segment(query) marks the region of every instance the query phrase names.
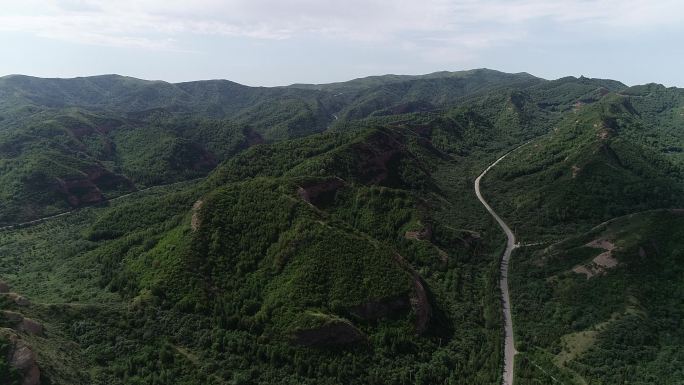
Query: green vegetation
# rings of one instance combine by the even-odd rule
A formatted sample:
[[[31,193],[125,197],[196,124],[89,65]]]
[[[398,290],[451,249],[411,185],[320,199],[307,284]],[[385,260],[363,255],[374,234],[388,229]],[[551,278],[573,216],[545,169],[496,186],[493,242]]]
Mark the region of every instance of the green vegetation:
[[[0,311],[10,311],[43,325],[46,333],[31,333],[12,323],[5,324],[35,351],[44,384],[496,384],[500,383],[503,335],[498,282],[504,236],[473,194],[473,179],[499,155],[533,139],[494,168],[484,181],[483,193],[526,242],[555,240],[581,234],[609,218],[648,209],[677,207],[683,203],[680,115],[683,103],[679,91],[653,85],[630,88],[610,80],[575,78],[547,81],[527,75],[478,70],[427,75],[372,77],[339,84],[252,88],[225,81],[171,84],[111,76],[58,80],[17,76],[0,78],[0,227],[78,208],[66,216],[0,230],[0,281],[31,302],[16,301],[16,294],[1,294]],[[680,215],[658,212],[615,221],[547,249],[523,248],[513,257],[512,292],[520,354],[516,372],[521,383],[548,383],[551,376],[565,383],[618,383],[632,376],[642,383],[668,381],[678,377],[681,307],[679,257]],[[587,273],[598,267],[588,263],[602,251],[582,245],[610,233],[619,265],[589,279],[571,269],[584,265]],[[12,369],[0,359],[0,374],[13,375]]]
[[[494,169],[486,178],[484,189],[496,205],[519,231],[523,239],[544,236],[556,237],[561,234],[585,231],[592,226],[614,217],[634,212],[657,208],[681,207],[684,203],[684,169],[665,154],[643,142],[634,140],[635,133],[647,135],[648,130],[634,111],[630,100],[620,96],[607,96],[595,105],[582,107],[558,123],[551,133],[521,148]]]
[[[461,169],[461,165],[439,155],[426,141],[415,141],[412,131],[397,128],[364,130],[354,134],[324,134],[250,149],[229,161],[205,182],[170,186],[131,195],[104,208],[91,208],[32,227],[0,233],[5,270],[2,275],[16,291],[29,295],[35,304],[20,312],[46,323],[57,334],[33,342],[46,375],[55,383],[225,383],[271,383],[276,380],[294,383],[404,383],[410,379],[425,384],[451,376],[454,383],[465,377],[472,383],[496,383],[500,357],[492,354],[500,343],[498,302],[496,298],[496,252],[501,235],[478,226],[467,231],[457,230],[431,208],[455,193],[441,191],[447,187],[466,195],[460,188],[431,178],[432,171]],[[73,361],[56,359],[59,347],[72,341],[79,343]],[[319,339],[327,328],[350,333],[347,341]],[[91,368],[89,377],[68,376],[75,362]],[[427,228],[431,234],[419,239],[405,239],[405,231]],[[473,201],[463,215],[481,216],[481,209]]]
[[[362,79],[347,84],[318,87],[251,88],[225,81],[198,82],[171,84],[114,76],[67,79],[41,79],[22,76],[0,78],[0,167],[2,178],[0,194],[7,207],[0,207],[0,223],[16,223],[78,207],[132,190],[134,184],[141,187],[190,179],[205,175],[217,164],[251,145],[304,136],[331,128],[344,128],[354,119],[376,116],[380,118],[409,113],[430,115],[429,111],[446,111],[463,104],[450,115],[482,144],[490,138],[482,135],[471,113],[480,121],[495,113],[506,100],[491,102],[488,92],[501,89],[505,96],[512,87],[535,90],[543,81],[526,74],[509,75],[487,69],[454,73],[438,73],[422,77],[386,77]],[[523,107],[522,97],[511,98],[517,107],[525,109],[526,118],[536,119],[532,99]],[[88,188],[74,194],[59,181],[75,180],[75,190]],[[544,125],[522,121],[513,131]],[[589,84],[579,87],[578,96],[592,88]],[[496,118],[498,129],[511,122]],[[469,145],[455,143],[449,143],[462,151]],[[445,141],[443,132],[436,140]],[[534,131],[524,134],[531,138]]]
[[[519,262],[513,265],[511,291],[515,305],[513,309],[519,348],[525,352],[524,368],[518,374],[522,383],[532,383],[544,375],[528,372],[544,370],[565,377],[564,383],[623,383],[627,381],[634,384],[677,383],[684,374],[681,369],[682,356],[681,347],[684,341],[681,325],[684,308],[682,301],[684,270],[681,239],[684,235],[684,216],[678,211],[660,210],[621,217],[603,224],[585,234],[542,249],[524,248],[514,256]],[[584,274],[572,270],[605,251],[584,245],[597,239],[606,240],[615,245],[612,255],[618,266],[605,269],[589,278]]]

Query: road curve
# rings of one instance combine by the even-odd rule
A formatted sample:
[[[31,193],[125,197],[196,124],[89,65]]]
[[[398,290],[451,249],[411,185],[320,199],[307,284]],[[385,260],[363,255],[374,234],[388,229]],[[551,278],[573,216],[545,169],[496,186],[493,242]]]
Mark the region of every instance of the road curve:
[[[493,163],[478,176],[475,181],[475,192],[477,197],[487,210],[498,223],[505,233],[507,237],[507,242],[505,250],[500,263],[500,284],[505,325],[504,356],[504,364],[502,385],[513,385],[514,373],[514,357],[518,353],[515,348],[508,282],[508,266],[512,251],[517,247],[514,234],[510,228],[495,212],[482,196],[480,189],[480,181],[487,172],[509,154],[510,152],[502,156]]]

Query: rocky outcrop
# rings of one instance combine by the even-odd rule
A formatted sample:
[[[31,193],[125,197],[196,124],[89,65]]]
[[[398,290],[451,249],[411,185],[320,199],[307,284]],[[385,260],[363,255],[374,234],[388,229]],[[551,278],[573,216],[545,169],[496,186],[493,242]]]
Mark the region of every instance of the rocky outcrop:
[[[97,140],[100,149],[100,153],[109,161],[115,153],[115,145],[108,134],[112,131],[122,126],[123,122],[118,120],[99,118],[97,124],[87,124],[83,122],[67,116],[62,116],[57,118],[64,127],[68,129],[72,136],[83,142],[85,137],[89,141]],[[87,151],[86,145],[81,145],[81,149]]]
[[[432,236],[432,230],[430,226],[426,226],[418,230],[416,230],[406,231],[405,236],[406,239],[423,240],[431,240]]]
[[[426,290],[420,277],[415,273],[413,280],[414,289],[411,296],[411,305],[416,315],[415,323],[416,333],[421,334],[428,330],[427,329],[432,315],[432,310]]]
[[[0,293],[8,293],[10,289],[10,286],[6,283],[2,281],[0,281]]]
[[[402,256],[398,254],[395,254],[395,260],[405,269],[411,274],[413,285],[413,289],[410,295],[410,304],[416,316],[415,323],[414,321],[416,332],[419,334],[426,332],[432,316],[432,309],[427,291],[420,276]]]
[[[67,202],[73,207],[78,207],[82,205],[103,202],[104,197],[100,188],[87,178],[79,179],[69,179],[67,180],[58,178],[57,182],[59,186],[59,192],[65,195]]]
[[[81,175],[68,178],[56,178],[57,190],[66,197],[65,198],[72,207],[77,207],[101,202],[105,199],[102,190],[106,190],[114,188],[122,188],[131,191],[135,189],[134,185],[127,178],[113,173],[99,166],[93,166],[82,171]]]
[[[39,385],[41,376],[40,370],[37,363],[35,354],[29,345],[13,332],[6,329],[1,331],[0,332],[0,338],[4,338],[8,340],[10,344],[7,354],[6,359],[10,366],[17,370],[22,379],[22,385]]]
[[[262,144],[265,143],[265,142],[262,136],[257,132],[253,130],[248,128],[243,131],[244,136],[245,134],[246,142],[247,146],[250,147],[258,144]]]
[[[9,311],[0,311],[0,320],[4,320],[11,328],[17,331],[32,335],[44,335],[44,330],[43,325],[39,322],[29,318],[24,317],[23,315],[17,312]]]
[[[31,305],[30,301],[25,297],[20,295],[16,295],[14,298],[14,302],[19,306],[25,307]]]
[[[372,320],[384,318],[407,310],[412,306],[408,295],[401,295],[395,297],[383,299],[384,300],[373,301],[350,308],[349,311],[352,315],[365,320]]]
[[[81,140],[85,137],[92,136],[96,136],[100,139],[109,141],[106,135],[112,131],[120,127],[124,124],[122,121],[114,119],[98,118],[96,124],[87,124],[81,121],[75,119],[69,116],[61,116],[56,119],[61,123],[70,131],[73,136],[80,140]]]
[[[31,305],[30,301],[25,297],[16,293],[8,292],[10,293],[0,293],[4,296],[12,301],[18,306],[24,307],[29,306]]]
[[[198,144],[192,143],[188,145],[187,151],[191,154],[191,159],[183,159],[190,162],[190,169],[203,172],[207,172],[215,168],[219,163],[215,155],[208,151]],[[174,168],[181,169],[188,167],[183,162],[174,165]]]
[[[196,201],[193,205],[192,209],[191,224],[191,228],[193,231],[197,231],[201,225],[201,221],[200,210],[201,209],[203,205],[203,201],[201,199]]]
[[[449,259],[449,256],[447,252],[435,246],[436,249],[438,253],[438,256],[441,262],[445,264],[448,263]]]
[[[615,245],[610,241],[603,239],[598,239],[584,245],[588,247],[601,249],[606,251],[597,256],[589,263],[574,267],[572,271],[579,274],[584,274],[588,279],[598,275],[606,274],[608,269],[612,269],[618,265],[618,262],[613,255],[613,251],[615,250]]]
[[[431,111],[435,109],[435,106],[430,103],[423,101],[413,101],[399,104],[387,109],[373,114],[378,116],[387,115],[392,115],[405,114],[419,112]]]
[[[35,335],[44,336],[44,328],[42,324],[32,319],[28,318],[23,318],[17,327],[17,330],[31,335]]]
[[[414,321],[416,333],[421,334],[426,332],[432,317],[432,308],[429,298],[428,293],[420,276],[398,253],[394,259],[405,269],[409,272],[412,278],[413,288],[408,293],[397,296],[369,302],[350,308],[349,313],[356,317],[366,320],[374,320],[387,317],[412,309],[416,317]]]
[[[333,201],[336,191],[345,186],[345,182],[341,179],[336,177],[324,180],[306,183],[299,187],[297,191],[298,196],[303,200],[315,206],[320,206]]]
[[[330,320],[319,327],[299,330],[295,332],[293,342],[298,345],[312,347],[349,345],[361,342],[366,340],[366,336],[347,320]]]
[[[355,149],[359,158],[357,164],[357,174],[360,176],[361,182],[368,184],[379,184],[385,181],[388,177],[390,173],[390,161],[401,155],[402,149],[401,145],[388,137],[386,142],[374,141],[374,143],[360,143],[356,145]]]
[[[480,234],[475,232],[466,231],[463,234],[460,238],[463,243],[464,246],[468,248],[475,248],[479,246],[482,242],[482,240]]]
[[[19,313],[11,311],[5,311],[0,311],[0,319],[2,319],[11,325],[17,324],[21,322],[23,320],[23,316]]]

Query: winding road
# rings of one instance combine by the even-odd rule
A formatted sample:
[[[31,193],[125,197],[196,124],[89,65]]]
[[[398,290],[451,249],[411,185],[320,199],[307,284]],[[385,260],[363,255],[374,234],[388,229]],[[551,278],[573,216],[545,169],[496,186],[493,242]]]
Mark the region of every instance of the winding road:
[[[481,180],[486,173],[509,154],[510,152],[502,156],[493,163],[478,176],[475,181],[475,192],[477,197],[487,210],[498,223],[505,233],[507,237],[507,241],[506,248],[502,257],[500,267],[500,286],[502,295],[502,299],[505,327],[504,356],[504,364],[502,385],[513,385],[514,373],[514,358],[517,353],[515,347],[511,311],[508,281],[508,267],[510,258],[513,250],[518,246],[515,241],[515,235],[507,224],[502,220],[485,200],[482,195],[480,189],[480,184]]]

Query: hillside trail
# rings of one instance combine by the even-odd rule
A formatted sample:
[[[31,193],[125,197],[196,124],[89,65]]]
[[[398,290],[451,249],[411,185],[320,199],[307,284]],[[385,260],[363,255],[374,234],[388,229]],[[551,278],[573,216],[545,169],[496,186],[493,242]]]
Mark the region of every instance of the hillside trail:
[[[513,250],[519,246],[515,241],[515,235],[508,225],[502,220],[485,200],[482,195],[480,189],[480,183],[485,174],[514,150],[500,157],[488,167],[476,178],[474,188],[478,199],[497,222],[507,236],[507,241],[505,250],[500,262],[500,286],[502,297],[502,304],[505,324],[504,355],[504,364],[502,385],[513,385],[514,373],[514,360],[515,356],[518,352],[515,348],[509,291],[508,280],[509,261]]]

